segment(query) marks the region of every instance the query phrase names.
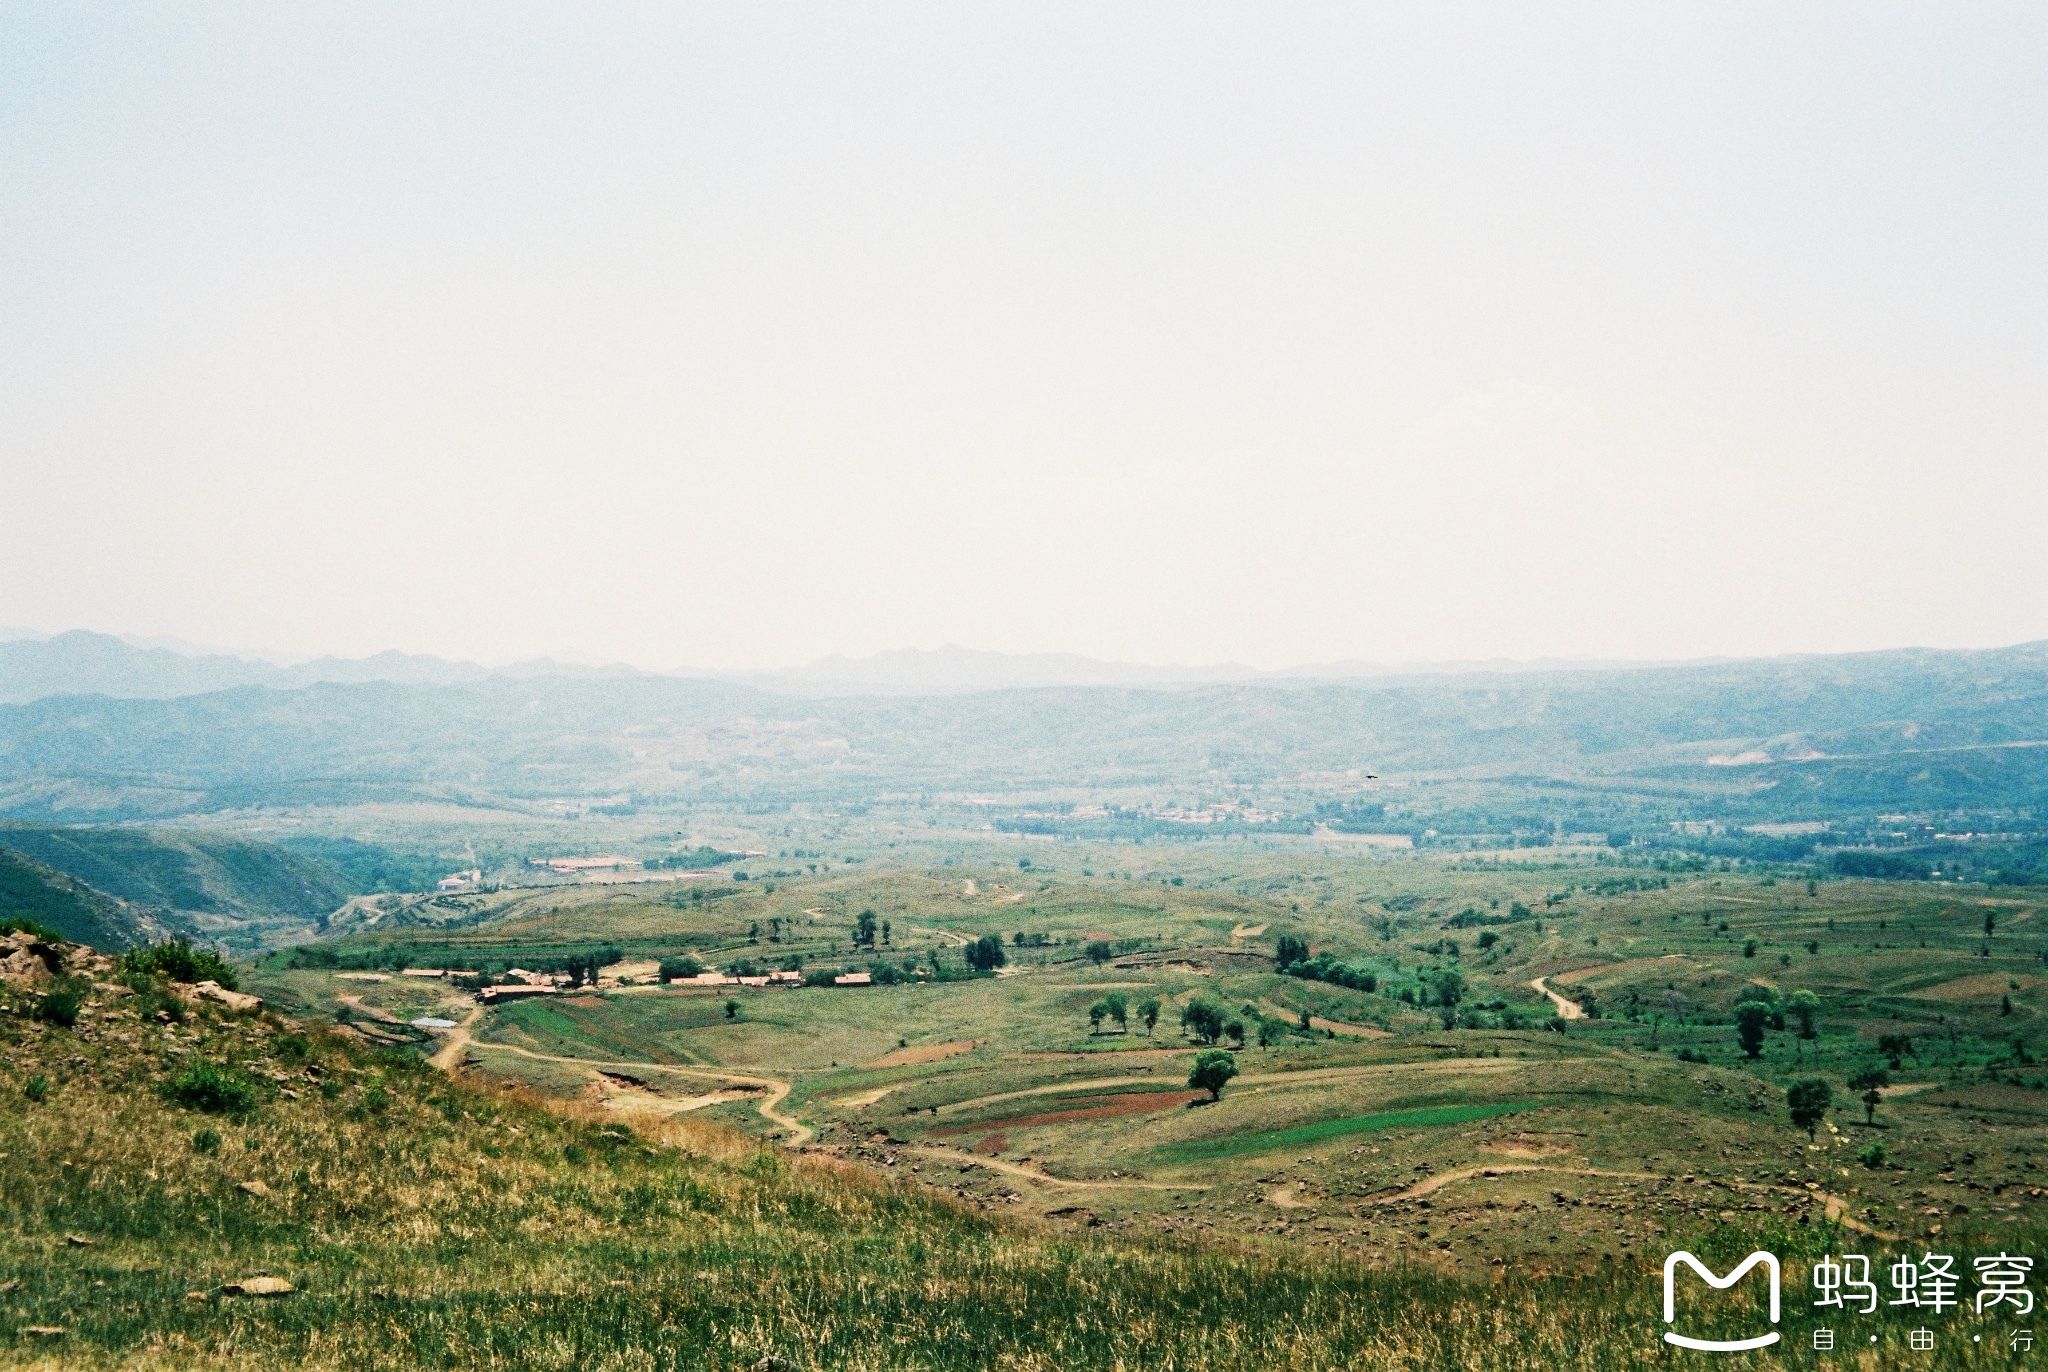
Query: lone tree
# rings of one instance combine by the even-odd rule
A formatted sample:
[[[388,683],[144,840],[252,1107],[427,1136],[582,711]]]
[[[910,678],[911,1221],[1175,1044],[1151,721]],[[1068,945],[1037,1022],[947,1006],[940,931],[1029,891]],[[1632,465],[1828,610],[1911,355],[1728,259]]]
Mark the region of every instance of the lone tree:
[[[1893,1033],[1880,1035],[1878,1039],[1878,1051],[1887,1058],[1891,1070],[1902,1070],[1902,1057],[1912,1054],[1913,1042],[1909,1035]]]
[[[1866,1124],[1874,1124],[1874,1109],[1883,1101],[1882,1091],[1889,1083],[1888,1072],[1882,1067],[1866,1067],[1848,1080],[1850,1091],[1858,1092],[1866,1109]]]
[[[1736,1026],[1739,1045],[1747,1057],[1753,1060],[1760,1058],[1769,1016],[1768,1008],[1756,1002],[1744,1002],[1736,1008]]]
[[[1181,1023],[1184,1030],[1191,1033],[1203,1044],[1214,1044],[1224,1031],[1227,1014],[1220,1004],[1206,996],[1198,996],[1182,1008]]]
[[[1284,970],[1295,964],[1308,961],[1311,952],[1306,941],[1296,934],[1282,934],[1277,940],[1274,962],[1279,969]]]
[[[1120,1032],[1127,1032],[1129,1008],[1126,997],[1120,992],[1109,992],[1102,1000],[1102,1004],[1109,1018],[1115,1022]]]
[[[1162,1008],[1160,1000],[1156,997],[1150,997],[1138,1004],[1137,1013],[1144,1026],[1145,1032],[1149,1037],[1155,1028]]]
[[[1812,990],[1800,989],[1787,998],[1785,1005],[1787,1013],[1794,1023],[1798,1039],[1805,1043],[1812,1043],[1818,1036],[1818,1017],[1821,1006],[1820,998]]]
[[[1088,944],[1084,951],[1089,960],[1099,966],[1107,962],[1112,957],[1112,950],[1110,944],[1105,941],[1097,940]]]
[[[1786,1098],[1791,1121],[1795,1126],[1805,1129],[1811,1142],[1832,1101],[1832,1089],[1827,1081],[1816,1078],[1807,1078],[1794,1083],[1787,1089]]]
[[[1190,1088],[1208,1090],[1211,1101],[1219,1100],[1224,1085],[1238,1074],[1235,1056],[1227,1050],[1209,1049],[1197,1054],[1186,1083]]]
[[[736,1020],[741,1010],[741,1004],[735,999],[728,999],[724,1006],[725,1017],[729,1020]]]
[[[878,919],[873,909],[863,909],[857,919],[854,935],[854,943],[858,946],[867,946],[871,948],[875,945],[879,927]]]
[[[965,958],[971,968],[978,972],[992,972],[1007,964],[1007,954],[999,935],[984,935],[967,946],[964,952]]]

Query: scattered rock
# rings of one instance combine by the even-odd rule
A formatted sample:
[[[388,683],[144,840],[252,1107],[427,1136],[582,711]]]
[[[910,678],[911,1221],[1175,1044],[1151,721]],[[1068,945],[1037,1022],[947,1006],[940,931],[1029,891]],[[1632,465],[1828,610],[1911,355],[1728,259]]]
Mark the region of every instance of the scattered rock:
[[[75,1233],[66,1233],[65,1238],[66,1245],[74,1247],[89,1247],[94,1245],[95,1240]]]
[[[238,1189],[252,1196],[263,1198],[268,1198],[272,1193],[270,1188],[260,1180],[252,1180],[239,1183]]]
[[[238,1013],[259,1010],[263,1003],[260,997],[227,989],[208,979],[194,986],[191,991],[195,997],[215,1001]]]
[[[24,1336],[32,1338],[55,1338],[60,1337],[68,1333],[68,1328],[63,1326],[39,1325],[30,1325],[21,1328],[20,1333]]]
[[[271,1276],[254,1276],[225,1284],[221,1289],[224,1295],[268,1297],[292,1294],[296,1288],[286,1280]]]
[[[203,1290],[193,1290],[185,1293],[184,1299],[189,1302],[207,1302],[210,1298],[210,1293]]]

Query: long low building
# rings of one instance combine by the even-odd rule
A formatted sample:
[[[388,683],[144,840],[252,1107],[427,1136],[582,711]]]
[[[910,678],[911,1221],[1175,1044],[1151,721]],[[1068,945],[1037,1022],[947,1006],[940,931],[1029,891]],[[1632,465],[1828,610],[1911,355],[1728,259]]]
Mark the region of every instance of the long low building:
[[[506,999],[560,994],[558,988],[551,985],[534,985],[522,983],[490,985],[478,992],[478,999],[487,1004]]]

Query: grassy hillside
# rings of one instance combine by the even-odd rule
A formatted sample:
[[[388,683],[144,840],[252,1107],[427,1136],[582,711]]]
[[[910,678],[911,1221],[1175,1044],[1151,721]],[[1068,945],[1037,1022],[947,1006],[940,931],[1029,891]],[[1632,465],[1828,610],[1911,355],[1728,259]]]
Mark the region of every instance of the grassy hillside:
[[[123,949],[161,937],[165,929],[159,921],[139,912],[75,879],[22,854],[0,846],[0,919],[26,919],[77,941],[103,948]]]
[[[609,1115],[443,1078],[420,1060],[214,1007],[180,1009],[157,989],[118,997],[84,984],[85,1010],[68,1029],[36,1017],[42,986],[0,985],[0,1265],[0,1365],[21,1369],[140,1368],[985,1369],[1443,1369],[1626,1368],[1659,1363],[1653,1267],[1609,1262],[1580,1275],[1541,1277],[1509,1271],[1475,1284],[1411,1269],[1385,1273],[1280,1249],[1099,1237],[986,1215],[827,1157],[777,1152],[702,1123]],[[1790,1258],[1827,1236],[1728,1228],[1697,1245],[1723,1259],[1764,1238]],[[2006,1355],[1957,1340],[1950,1367],[2003,1366]],[[1869,1319],[1885,1350],[1903,1341],[1905,1324],[1887,1312]],[[289,1295],[235,1294],[257,1276],[289,1282]]]
[[[130,905],[176,912],[194,918],[209,933],[231,943],[252,944],[261,925],[282,921],[306,922],[326,915],[359,891],[357,886],[331,865],[276,845],[234,836],[176,830],[0,825],[0,847],[11,849]]]

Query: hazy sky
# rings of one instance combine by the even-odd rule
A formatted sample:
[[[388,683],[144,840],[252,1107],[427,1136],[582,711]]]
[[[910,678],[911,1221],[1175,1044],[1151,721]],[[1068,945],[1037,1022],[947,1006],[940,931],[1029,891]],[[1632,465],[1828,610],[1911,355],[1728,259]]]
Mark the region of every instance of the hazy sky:
[[[498,660],[540,653],[653,665],[763,665],[941,641],[1168,662],[1670,655],[2018,641],[2048,633],[2048,10],[2036,5],[1048,5],[6,5],[0,28],[0,625],[102,628],[297,653],[407,648]]]

